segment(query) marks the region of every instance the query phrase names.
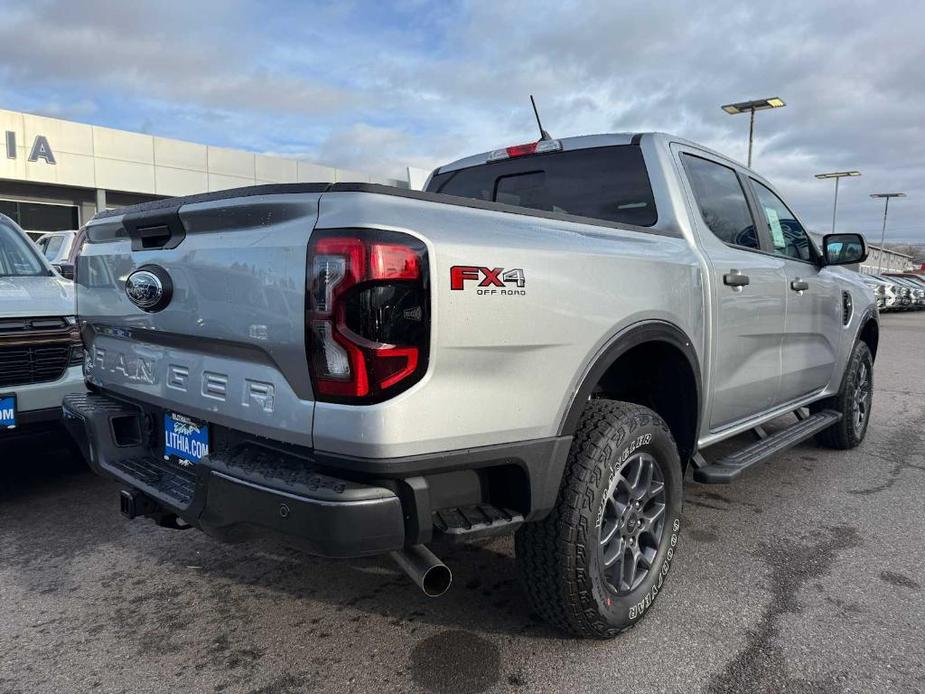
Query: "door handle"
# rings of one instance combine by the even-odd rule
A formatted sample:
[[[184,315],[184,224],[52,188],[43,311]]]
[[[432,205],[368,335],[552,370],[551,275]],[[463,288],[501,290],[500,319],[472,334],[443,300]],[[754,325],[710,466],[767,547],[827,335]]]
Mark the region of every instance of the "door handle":
[[[744,287],[750,283],[750,278],[746,275],[735,269],[723,275],[724,284],[731,287]]]
[[[805,291],[809,289],[809,284],[805,280],[796,279],[790,282],[790,286],[793,291]]]

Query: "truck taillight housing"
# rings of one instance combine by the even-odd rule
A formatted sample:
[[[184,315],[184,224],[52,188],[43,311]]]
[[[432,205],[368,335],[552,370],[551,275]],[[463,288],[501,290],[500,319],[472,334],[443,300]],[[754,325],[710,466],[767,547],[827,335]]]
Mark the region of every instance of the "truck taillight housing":
[[[401,392],[420,380],[427,367],[430,325],[429,284],[426,246],[419,240],[406,234],[376,230],[327,230],[314,232],[309,248],[306,325],[309,364],[316,400],[360,404],[380,402]]]

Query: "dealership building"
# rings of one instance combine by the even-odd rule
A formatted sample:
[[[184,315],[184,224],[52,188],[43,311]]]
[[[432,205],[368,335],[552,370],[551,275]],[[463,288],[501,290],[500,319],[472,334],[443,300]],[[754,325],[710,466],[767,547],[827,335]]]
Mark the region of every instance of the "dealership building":
[[[252,152],[200,144],[0,109],[0,212],[12,218],[27,231],[36,232],[77,229],[99,211],[159,198],[185,195],[260,184],[312,182],[362,181],[409,187],[409,180],[420,184],[427,172],[409,167],[407,179],[400,180],[382,177],[374,173],[338,168],[306,160],[265,155]]]
[[[890,249],[868,244],[869,254],[866,260],[860,267],[861,272],[872,274],[879,272],[908,272],[920,269],[914,265],[912,256]]]

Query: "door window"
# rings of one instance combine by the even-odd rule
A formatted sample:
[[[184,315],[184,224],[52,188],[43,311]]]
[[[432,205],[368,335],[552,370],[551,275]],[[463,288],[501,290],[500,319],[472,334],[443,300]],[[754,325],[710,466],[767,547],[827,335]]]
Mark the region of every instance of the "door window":
[[[732,168],[692,155],[682,154],[682,160],[703,220],[713,233],[724,243],[754,249],[760,249],[759,240],[743,189],[736,173]]]
[[[776,254],[796,259],[808,261],[812,260],[811,244],[807,233],[795,216],[777,195],[761,183],[752,179],[753,187],[760,206],[767,222],[769,231],[773,244],[773,249]]]
[[[47,237],[43,246],[43,252],[46,258],[50,260],[56,257],[60,250],[66,238],[62,236],[53,236],[51,237]]]

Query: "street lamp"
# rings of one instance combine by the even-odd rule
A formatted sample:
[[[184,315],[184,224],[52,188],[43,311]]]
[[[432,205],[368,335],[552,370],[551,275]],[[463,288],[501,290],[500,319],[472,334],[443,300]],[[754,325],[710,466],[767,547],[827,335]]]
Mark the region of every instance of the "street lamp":
[[[835,178],[835,194],[833,210],[832,233],[835,233],[836,225],[837,202],[838,198],[839,179],[843,177],[856,177],[862,174],[858,171],[846,171],[842,172],[835,172],[815,174],[816,179],[826,179]]]
[[[786,103],[781,99],[777,97],[748,101],[725,105],[721,107],[725,112],[731,115],[741,114],[746,112],[750,114],[750,119],[748,149],[748,156],[747,165],[751,168],[755,111],[784,107]]]
[[[878,256],[878,267],[877,274],[879,275],[881,271],[884,249],[883,245],[884,243],[887,220],[887,216],[890,198],[897,198],[906,197],[906,193],[878,193],[876,194],[871,194],[871,198],[881,198],[885,199],[885,207],[884,211],[882,231]]]

